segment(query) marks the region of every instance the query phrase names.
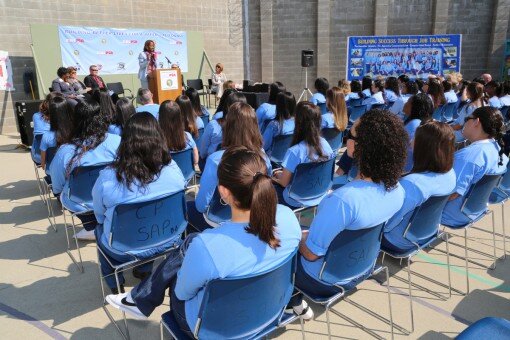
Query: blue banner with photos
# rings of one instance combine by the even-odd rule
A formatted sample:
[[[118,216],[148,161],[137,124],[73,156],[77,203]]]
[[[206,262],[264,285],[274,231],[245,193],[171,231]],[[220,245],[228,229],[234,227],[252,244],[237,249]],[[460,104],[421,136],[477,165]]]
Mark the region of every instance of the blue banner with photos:
[[[461,35],[415,35],[413,36],[357,36],[348,38],[347,59],[346,71],[348,80],[360,80],[365,76],[398,76],[405,73],[412,78],[425,78],[431,75],[443,75],[460,71],[461,55]]]
[[[187,45],[187,34],[183,31],[179,31],[144,29],[126,29],[87,27],[59,26],[59,34],[63,66],[67,67],[72,66],[76,67],[80,75],[89,75],[89,65],[98,65],[101,74],[137,74],[139,70],[138,56],[143,51],[145,40],[153,40],[156,44],[157,68],[168,68],[173,64],[178,65],[183,73],[188,71]]]

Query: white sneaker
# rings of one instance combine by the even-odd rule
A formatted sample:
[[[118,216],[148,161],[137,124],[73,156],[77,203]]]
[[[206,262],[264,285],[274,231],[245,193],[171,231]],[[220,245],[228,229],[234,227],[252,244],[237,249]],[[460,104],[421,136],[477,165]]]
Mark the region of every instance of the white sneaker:
[[[88,231],[84,229],[81,230],[73,236],[79,240],[92,241],[96,240],[95,239],[95,237],[94,230]]]
[[[122,293],[115,295],[111,294],[106,296],[106,301],[112,306],[120,310],[137,319],[145,320],[149,318],[143,314],[137,307],[136,304],[128,302],[125,297],[130,293]]]
[[[310,320],[314,318],[314,313],[311,307],[309,307],[307,303],[303,298],[301,305],[297,306],[294,306],[293,309],[294,313],[304,320]]]

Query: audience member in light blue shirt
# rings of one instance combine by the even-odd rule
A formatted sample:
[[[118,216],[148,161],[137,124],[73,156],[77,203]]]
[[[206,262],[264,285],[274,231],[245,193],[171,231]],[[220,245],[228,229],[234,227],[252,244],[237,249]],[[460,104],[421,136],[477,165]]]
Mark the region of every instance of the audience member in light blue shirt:
[[[154,103],[153,100],[153,95],[150,90],[141,88],[138,92],[137,98],[139,103],[143,104],[141,106],[136,107],[136,112],[148,112],[152,114],[156,119],[157,120],[158,119],[159,109],[159,104]]]
[[[371,91],[372,85],[373,82],[371,77],[369,76],[363,76],[361,84],[363,97],[364,99],[367,98],[371,97],[372,93]]]
[[[396,77],[387,77],[385,84],[385,91],[384,91],[386,102],[392,105],[387,109],[391,112],[398,115],[403,111],[404,102],[400,95],[400,91],[398,81]]]
[[[31,147],[31,151],[32,159],[37,163],[41,163],[40,150],[40,143],[36,136],[39,136],[50,130],[49,116],[44,114],[41,112],[36,112],[33,116],[32,120],[33,122],[33,141]],[[47,112],[47,107],[45,109]]]
[[[269,122],[263,134],[263,146],[266,153],[270,156],[274,142],[274,138],[280,135],[289,135],[294,133],[295,126],[294,113],[296,105],[296,101],[294,95],[289,92],[279,92],[276,98],[276,115],[275,120]]]
[[[327,79],[325,78],[317,78],[314,85],[317,92],[311,97],[310,102],[320,107],[321,111],[321,115],[326,113],[326,93],[329,88],[329,83]]]
[[[483,97],[484,93],[484,88],[482,84],[475,82],[471,82],[466,86],[460,100],[468,99],[468,103],[466,104],[459,110],[457,118],[452,125],[453,129],[455,130],[456,140],[459,141],[465,140],[461,130],[463,128],[466,117],[469,117],[477,108],[485,106]]]
[[[498,95],[501,91],[501,86],[498,82],[494,81],[491,81],[485,85],[485,91],[489,99],[488,104],[492,107],[499,109],[503,106],[498,96]]]
[[[455,153],[454,164],[454,168],[457,178],[456,188],[445,208],[442,217],[442,224],[454,227],[459,227],[468,223],[479,215],[466,216],[461,210],[465,197],[471,186],[478,182],[485,174],[502,174],[506,172],[508,157],[504,155],[501,146],[501,140],[504,126],[502,117],[497,109],[489,107],[483,107],[475,110],[467,119],[464,125],[463,132],[464,137],[471,142],[471,144]]]
[[[257,108],[256,113],[257,118],[260,132],[263,133],[265,128],[269,121],[275,119],[276,113],[276,98],[279,92],[286,92],[285,86],[280,82],[275,82],[270,85],[269,99],[267,103],[263,103]]]
[[[151,257],[154,253],[166,250],[180,240],[180,234],[175,235],[174,241],[170,240],[156,249],[134,250],[128,255],[110,245],[112,221],[115,209],[119,204],[147,201],[167,196],[184,189],[185,185],[184,179],[181,171],[175,162],[171,160],[165,141],[157,122],[151,114],[136,114],[126,122],[117,160],[114,165],[101,171],[92,191],[94,213],[97,221],[100,226],[96,231],[98,245],[106,254],[110,261],[125,262],[133,260],[131,254],[140,258]],[[112,289],[116,289],[116,281],[112,269],[101,255],[100,258],[101,270],[106,279],[108,286]],[[137,267],[138,272],[150,272],[152,264]],[[146,236],[142,225],[140,228],[132,231],[138,233],[142,239]],[[120,285],[124,285],[124,278],[121,272],[119,276]],[[136,168],[131,165],[136,164]]]
[[[404,252],[416,248],[414,244],[407,240],[403,235],[413,211],[432,196],[443,196],[452,194],[456,184],[456,177],[453,168],[453,161],[455,146],[455,139],[453,131],[448,124],[435,121],[426,122],[416,130],[414,141],[414,166],[410,174],[403,177],[399,182],[405,191],[405,199],[401,210],[389,220],[385,227],[383,242],[384,246],[392,251]]]
[[[370,110],[373,105],[376,105],[385,104],[384,95],[384,85],[382,80],[375,80],[372,84],[371,90],[372,94],[371,96],[363,100],[363,104],[367,106],[367,110]]]
[[[127,98],[119,98],[116,103],[116,108],[115,117],[112,124],[108,127],[108,133],[116,134],[120,136],[122,135],[122,129],[124,125],[130,117],[136,113],[136,111],[131,101]]]
[[[232,208],[232,220],[224,223],[214,229],[209,229],[194,237],[188,247],[184,247],[185,255],[176,277],[174,272],[178,267],[180,257],[169,258],[161,264],[157,271],[165,274],[152,276],[133,289],[129,294],[111,295],[107,297],[107,301],[116,307],[124,310],[126,302],[134,302],[137,308],[130,308],[129,313],[139,316],[149,316],[158,305],[162,303],[167,287],[175,287],[171,294],[171,308],[179,326],[186,334],[191,335],[196,326],[200,307],[204,298],[204,289],[210,281],[220,278],[232,278],[256,274],[276,268],[290,257],[297,250],[301,236],[301,230],[298,222],[292,211],[286,207],[277,204],[270,177],[265,174],[267,170],[259,154],[242,147],[228,149],[223,156],[218,172],[220,196]],[[283,305],[286,301],[275,302]]]
[[[292,178],[297,166],[302,163],[316,162],[328,160],[334,157],[334,153],[329,144],[324,138],[320,137],[321,117],[320,109],[315,105],[309,102],[302,101],[296,105],[295,122],[295,130],[292,145],[285,155],[282,164],[283,169],[275,173],[274,179],[281,204],[286,204],[292,207],[309,206],[317,205],[321,201],[323,196],[318,198],[298,202],[290,198],[288,187],[292,180]]]
[[[374,111],[368,112],[355,122],[347,146],[349,153],[356,155],[356,163],[360,164],[359,173],[355,180],[326,196],[320,204],[318,210],[308,233],[304,232],[299,250],[300,254],[295,283],[298,288],[306,287],[308,291],[312,291],[319,296],[332,294],[339,291],[333,284],[338,282],[327,282],[319,280],[319,272],[328,249],[334,238],[344,230],[357,230],[372,227],[388,221],[392,216],[400,210],[404,201],[405,193],[398,181],[405,161],[405,155],[408,140],[401,120],[393,114],[386,111]],[[344,281],[338,284],[349,290],[370,273],[370,268],[364,277]],[[374,178],[380,179],[375,183]],[[383,154],[379,150],[386,150]]]

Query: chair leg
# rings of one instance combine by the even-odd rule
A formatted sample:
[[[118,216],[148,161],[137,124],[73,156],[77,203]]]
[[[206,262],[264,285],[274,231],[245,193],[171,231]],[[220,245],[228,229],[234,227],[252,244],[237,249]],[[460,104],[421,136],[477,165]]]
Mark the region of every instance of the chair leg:
[[[389,275],[389,271],[388,267],[384,267],[386,278],[387,286],[386,284],[388,297],[389,314],[390,324],[391,330],[390,328],[391,334],[391,339],[395,338],[394,337],[394,328],[392,312],[391,295],[389,280],[390,276]]]
[[[83,265],[80,248],[79,245],[78,240],[74,235],[76,235],[75,223],[73,214],[71,213],[70,212],[71,218],[71,224],[73,232],[73,239],[74,237],[77,253],[78,251],[79,260],[79,264],[76,260],[73,255],[71,251],[69,236],[69,234],[67,228],[68,228],[66,224],[66,235],[68,246],[67,252],[68,254],[81,272],[83,273],[84,271]]]
[[[409,256],[407,259],[407,264],[408,284],[408,291],[409,291],[408,295],[410,308],[411,324],[411,328],[410,333],[414,332],[414,320],[412,296],[412,292],[411,275],[411,261]]]
[[[164,338],[163,322],[161,320],[160,322],[160,340],[163,340]]]
[[[386,253],[383,252],[383,254],[381,260],[381,264],[385,263],[384,262]]]
[[[330,325],[329,310],[329,306],[326,306],[326,313],[327,325],[328,335],[328,339],[331,340],[331,334]]]
[[[505,211],[504,202],[501,206],[502,212],[502,225],[503,243],[503,248],[504,252],[503,255],[503,259],[507,258],[506,257],[506,238],[505,221]]]
[[[302,339],[305,340],[304,324],[303,318],[300,317],[299,320],[300,318],[300,324],[302,336]]]
[[[491,212],[492,227],[493,233],[493,251],[494,261],[493,265],[490,266],[489,269],[495,269],[496,267],[497,258],[496,249],[496,236],[495,223],[495,219],[494,212],[492,209]]]
[[[448,280],[449,294],[449,298],[451,298],[451,272],[450,263],[449,244],[449,234],[447,233],[445,233],[446,240],[446,244],[447,262],[447,268]]]
[[[465,247],[465,268],[466,274],[465,272],[466,278],[466,293],[465,295],[469,294],[470,290],[469,283],[469,274],[468,255],[468,243],[467,232],[467,228],[464,228]]]
[[[122,314],[124,322],[126,333],[127,334],[125,334],[128,340],[130,339],[130,337],[127,320],[126,316],[124,311],[122,311]],[[114,269],[114,274],[116,282],[118,292],[120,293],[121,291],[120,283],[118,273],[119,275],[119,273],[118,269]]]

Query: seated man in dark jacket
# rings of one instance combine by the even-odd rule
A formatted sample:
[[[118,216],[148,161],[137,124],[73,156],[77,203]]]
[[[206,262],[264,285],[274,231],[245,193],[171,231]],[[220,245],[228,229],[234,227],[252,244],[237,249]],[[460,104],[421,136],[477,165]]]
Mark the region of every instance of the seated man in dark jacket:
[[[96,65],[90,65],[89,70],[90,74],[84,78],[84,82],[86,86],[91,88],[92,90],[103,89],[107,89],[106,83],[103,80],[98,74],[100,68]]]

